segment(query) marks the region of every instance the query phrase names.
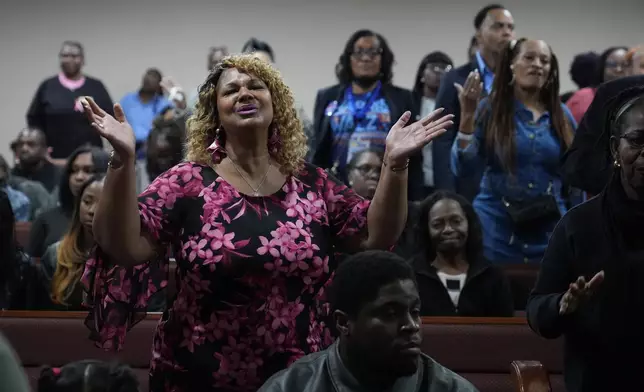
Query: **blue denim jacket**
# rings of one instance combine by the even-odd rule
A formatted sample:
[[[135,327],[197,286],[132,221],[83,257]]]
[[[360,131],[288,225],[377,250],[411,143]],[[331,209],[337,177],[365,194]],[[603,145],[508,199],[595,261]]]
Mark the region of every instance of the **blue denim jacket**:
[[[495,263],[515,263],[540,261],[546,248],[550,234],[557,222],[553,222],[544,232],[520,238],[514,234],[513,225],[502,201],[504,197],[512,200],[531,199],[549,193],[555,196],[562,215],[566,212],[566,207],[562,194],[562,184],[560,172],[561,145],[552,128],[549,113],[545,113],[537,120],[533,121],[533,114],[521,103],[515,100],[515,120],[516,166],[513,177],[504,170],[496,156],[490,156],[487,151],[484,139],[485,131],[483,121],[478,121],[472,140],[465,149],[459,148],[457,136],[452,148],[452,169],[455,176],[467,175],[478,167],[485,166],[480,186],[480,190],[473,203],[483,226],[485,257]],[[567,107],[562,104],[562,108],[574,129],[577,125]],[[479,107],[479,112],[488,103],[485,99]]]

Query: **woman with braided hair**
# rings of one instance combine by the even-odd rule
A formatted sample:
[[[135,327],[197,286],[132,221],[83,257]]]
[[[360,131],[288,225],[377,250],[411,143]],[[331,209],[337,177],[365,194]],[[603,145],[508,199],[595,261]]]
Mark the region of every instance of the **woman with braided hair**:
[[[458,85],[461,114],[460,128],[452,150],[452,168],[456,175],[467,175],[482,165],[485,167],[479,193],[473,203],[483,225],[485,257],[492,262],[501,263],[538,262],[542,257],[555,224],[566,210],[559,165],[560,157],[572,141],[575,123],[567,109],[559,100],[559,72],[557,59],[549,46],[543,41],[522,38],[509,44],[505,50],[496,71],[491,95],[479,103],[482,88],[481,79],[476,71],[469,75],[464,86]]]

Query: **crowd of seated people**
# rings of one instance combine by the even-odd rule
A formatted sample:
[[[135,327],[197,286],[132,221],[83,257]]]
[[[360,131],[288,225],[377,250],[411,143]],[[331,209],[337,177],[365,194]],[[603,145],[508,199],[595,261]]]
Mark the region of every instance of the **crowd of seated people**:
[[[298,102],[296,114],[307,138],[307,161],[323,169],[366,200],[372,200],[387,164],[385,147],[389,130],[409,111],[412,122],[432,115],[436,108],[454,116],[453,126],[408,159],[407,224],[392,250],[410,265],[421,316],[512,316],[526,304],[516,305],[517,287],[507,272],[515,265],[534,266],[534,279],[543,259],[543,268],[528,308],[532,328],[545,337],[566,335],[587,327],[567,325],[568,313],[588,310],[575,291],[592,291],[603,278],[603,268],[564,267],[584,253],[565,239],[597,242],[598,233],[580,233],[568,227],[577,215],[601,199],[601,219],[623,219],[630,229],[635,226],[621,207],[640,197],[637,179],[640,141],[634,111],[641,109],[638,75],[644,75],[643,47],[614,46],[601,53],[585,52],[576,57],[569,71],[579,90],[561,94],[560,65],[550,45],[542,40],[516,37],[514,16],[502,5],[489,5],[476,13],[468,63],[458,67],[445,52],[433,51],[421,60],[411,90],[393,85],[394,51],[382,34],[369,30],[357,30],[341,48],[336,70],[338,83],[318,90],[311,121]],[[85,97],[90,97],[104,113],[130,125],[136,140],[136,194],[155,191],[155,180],[187,158],[185,146],[191,115],[200,109],[199,90],[186,89],[154,67],[145,71],[140,87],[120,99],[121,112],[113,110],[113,102],[102,82],[83,73],[84,49],[79,42],[65,41],[60,50],[60,73],[40,84],[27,111],[26,127],[19,131],[11,145],[12,159],[0,158],[0,309],[86,310],[81,280],[95,243],[92,222],[113,157],[88,119]],[[303,360],[272,380],[277,384],[286,382],[300,366],[309,367],[344,356],[339,343],[317,357]],[[638,271],[622,234],[608,233],[609,244],[626,259],[617,276],[627,281],[627,271]],[[269,44],[252,37],[240,50],[276,67],[275,54]],[[208,51],[208,71],[214,68],[230,52],[224,45]],[[147,309],[160,312],[173,298],[158,298]],[[622,295],[640,295],[629,280]],[[344,321],[348,332],[357,314],[346,313]],[[185,249],[165,249],[158,254],[171,256],[173,252],[190,252]],[[591,382],[582,375],[577,375],[576,386]],[[598,325],[618,329],[603,317]],[[608,298],[590,304],[607,307]],[[613,288],[619,286],[611,277],[605,284]],[[619,333],[634,335],[626,326]],[[222,237],[222,246],[232,239]],[[563,253],[575,255],[563,260]],[[282,388],[265,386],[268,391]]]

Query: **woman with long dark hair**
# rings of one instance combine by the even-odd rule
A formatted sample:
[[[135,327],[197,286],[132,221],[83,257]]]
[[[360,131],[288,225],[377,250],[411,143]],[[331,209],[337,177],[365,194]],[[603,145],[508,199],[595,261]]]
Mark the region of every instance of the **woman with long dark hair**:
[[[0,190],[0,310],[5,309],[24,309],[30,297],[30,292],[27,286],[30,268],[30,259],[22,250],[18,244],[15,237],[15,219],[11,204],[8,196],[4,191]]]
[[[523,39],[508,44],[497,70],[491,94],[477,106],[482,88],[479,74],[474,71],[460,89],[461,117],[459,132],[452,149],[452,168],[456,175],[466,175],[485,165],[484,174],[480,184],[480,190],[473,204],[482,222],[484,234],[484,253],[487,259],[496,263],[539,262],[547,245],[550,233],[566,209],[559,165],[560,157],[572,141],[575,122],[559,98],[559,70],[556,56],[544,41]]]
[[[43,309],[70,310],[81,310],[82,294],[82,289],[79,283],[89,253],[94,244],[94,240],[92,232],[92,223],[95,208],[100,199],[103,187],[104,174],[98,174],[93,176],[83,184],[76,199],[70,226],[61,241],[54,243],[47,248],[39,264],[41,286],[43,295],[38,299],[38,308]]]
[[[641,355],[644,349],[644,244],[642,236],[644,221],[644,78],[630,79],[631,85],[625,88],[623,79],[600,86],[588,115],[604,118],[598,125],[611,141],[605,150],[606,160],[611,159],[612,172],[608,184],[600,194],[570,211],[556,227],[542,262],[538,280],[528,302],[527,314],[530,327],[542,337],[553,339],[565,336],[565,360],[564,373],[567,391],[579,392],[640,390],[642,386],[641,370],[642,364]]]
[[[59,187],[56,206],[42,213],[32,224],[27,252],[32,257],[42,257],[48,246],[60,240],[67,230],[73,213],[75,200],[83,184],[95,173],[106,173],[109,157],[105,151],[96,147],[82,146],[75,150],[70,156],[63,170]]]
[[[421,316],[509,317],[513,315],[513,299],[509,284],[502,271],[485,260],[483,253],[483,234],[480,221],[473,207],[464,197],[449,191],[438,191],[429,196],[419,205],[416,232],[417,252],[412,261],[416,275],[421,302]]]

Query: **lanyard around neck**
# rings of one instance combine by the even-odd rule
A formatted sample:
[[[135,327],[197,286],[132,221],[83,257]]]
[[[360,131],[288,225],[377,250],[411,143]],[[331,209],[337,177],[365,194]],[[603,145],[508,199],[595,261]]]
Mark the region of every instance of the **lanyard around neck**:
[[[362,108],[358,109],[355,106],[355,96],[353,93],[351,84],[345,91],[344,97],[344,101],[347,105],[350,111],[353,113],[354,121],[360,121],[364,119],[374,103],[376,99],[378,99],[380,95],[381,86],[383,86],[379,80],[376,85],[376,86],[371,92],[367,93],[367,100]]]

